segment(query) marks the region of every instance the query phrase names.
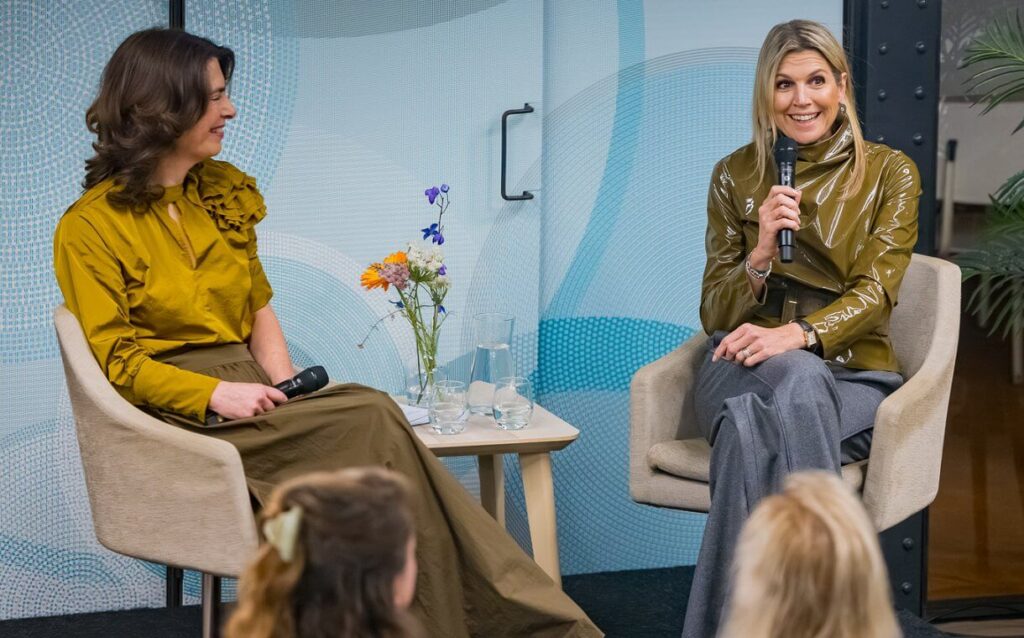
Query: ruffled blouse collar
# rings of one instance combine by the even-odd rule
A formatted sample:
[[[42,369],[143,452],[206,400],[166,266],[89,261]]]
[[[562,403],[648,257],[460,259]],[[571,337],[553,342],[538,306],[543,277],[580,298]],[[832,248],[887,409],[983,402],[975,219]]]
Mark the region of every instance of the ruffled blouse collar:
[[[249,227],[263,219],[266,214],[266,206],[253,178],[228,163],[214,160],[207,160],[193,167],[189,172],[182,187],[184,198],[205,210],[221,230],[239,230]]]
[[[179,200],[183,197],[184,189],[184,185],[177,185],[173,186],[163,186],[163,194],[155,203],[162,207]]]

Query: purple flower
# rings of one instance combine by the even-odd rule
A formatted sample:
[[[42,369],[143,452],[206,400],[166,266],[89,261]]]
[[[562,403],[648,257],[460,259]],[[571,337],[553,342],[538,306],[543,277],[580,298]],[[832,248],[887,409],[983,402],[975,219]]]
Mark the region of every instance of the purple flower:
[[[441,192],[436,186],[428,189],[424,191],[424,192],[428,199],[430,204],[434,204],[436,199]]]
[[[449,191],[449,186],[446,184],[442,184],[440,187],[440,192],[444,193],[448,193]]]
[[[438,231],[433,234],[432,241],[438,245],[444,244],[446,238]]]
[[[397,309],[402,309],[404,308],[404,304],[400,301],[390,301],[389,299],[389,303],[393,304]]]
[[[442,264],[437,273],[440,276],[445,276],[446,274],[446,265]]]
[[[430,237],[434,235],[438,234],[438,224],[433,222],[429,227],[421,229],[421,232],[423,232],[423,239],[425,240]]]
[[[443,314],[447,312],[446,311],[443,305],[439,305],[438,308],[439,312]]]

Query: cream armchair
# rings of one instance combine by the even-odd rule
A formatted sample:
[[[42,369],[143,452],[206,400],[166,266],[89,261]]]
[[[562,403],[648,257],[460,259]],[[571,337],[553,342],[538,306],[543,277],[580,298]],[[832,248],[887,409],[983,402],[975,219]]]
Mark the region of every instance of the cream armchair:
[[[218,634],[219,576],[237,577],[259,544],[252,509],[239,454],[230,443],[180,429],[155,419],[128,403],[113,389],[94,358],[77,319],[63,304],[53,312],[64,365],[96,536],[102,545],[117,553],[203,573],[203,638]]]
[[[890,328],[892,341],[907,380],[902,387],[884,400],[878,409],[870,459],[842,467],[843,479],[861,491],[864,504],[877,530],[886,530],[928,506],[934,500],[938,487],[945,425],[959,332],[961,280],[958,267],[944,260],[914,254],[902,285],[899,302],[892,314]],[[630,395],[630,494],[636,502],[706,513],[710,505],[708,482],[711,449],[697,430],[692,391],[695,375],[703,355],[707,336],[701,332],[667,355],[638,370],[632,381]]]

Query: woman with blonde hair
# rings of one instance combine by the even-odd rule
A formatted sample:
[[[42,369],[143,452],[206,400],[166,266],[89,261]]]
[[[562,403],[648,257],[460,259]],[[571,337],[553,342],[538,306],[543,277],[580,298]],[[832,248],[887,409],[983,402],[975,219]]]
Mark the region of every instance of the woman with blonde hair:
[[[789,477],[781,494],[768,497],[759,504],[743,528],[737,548],[729,613],[722,634],[727,638],[895,638],[901,635],[894,615],[886,570],[875,531],[857,498],[838,476],[818,471],[796,473]]]
[[[394,472],[373,468],[353,468],[331,473],[316,473],[288,481],[277,488],[259,518],[265,542],[240,579],[238,606],[228,625],[227,638],[408,638],[421,635],[418,626],[407,610],[412,601],[416,582],[415,537],[407,481]]]
[[[723,158],[712,171],[708,200],[707,253],[700,308],[702,325],[711,338],[694,387],[698,426],[712,447],[710,470],[711,506],[685,617],[684,638],[714,637],[726,599],[729,566],[744,520],[761,499],[779,490],[788,473],[811,468],[840,472],[841,465],[868,457],[876,408],[904,380],[888,335],[889,318],[917,238],[917,205],[921,189],[917,169],[907,155],[883,145],[865,142],[857,119],[849,64],[840,44],[824,25],[799,19],[773,26],[762,45],[755,73],[752,142]],[[794,187],[780,185],[772,150],[778,142],[796,150]],[[792,261],[779,260],[779,235],[783,229],[793,231]]]

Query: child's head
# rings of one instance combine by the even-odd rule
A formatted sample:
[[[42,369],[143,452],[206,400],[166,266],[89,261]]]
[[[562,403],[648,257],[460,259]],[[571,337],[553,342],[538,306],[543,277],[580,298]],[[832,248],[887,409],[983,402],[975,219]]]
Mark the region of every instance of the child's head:
[[[227,634],[234,638],[289,638],[387,636],[408,636],[412,626],[406,609],[412,601],[416,578],[415,539],[406,480],[393,472],[372,468],[353,468],[330,473],[315,473],[286,482],[276,489],[259,518],[264,540],[255,559],[240,578],[238,607],[229,624]]]
[[[837,476],[824,472],[802,472],[790,476],[782,493],[764,499],[749,518],[741,534],[734,563],[732,596],[723,635],[727,637],[760,638],[788,637],[871,638],[892,638],[900,635],[893,611],[885,566],[882,559],[876,533],[858,499]]]

